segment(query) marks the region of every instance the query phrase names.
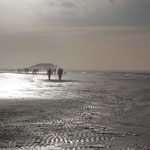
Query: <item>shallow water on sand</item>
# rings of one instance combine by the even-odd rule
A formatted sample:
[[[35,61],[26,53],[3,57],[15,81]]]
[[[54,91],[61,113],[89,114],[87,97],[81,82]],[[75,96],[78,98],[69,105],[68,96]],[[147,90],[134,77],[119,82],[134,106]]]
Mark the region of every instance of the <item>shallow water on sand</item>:
[[[95,72],[68,72],[63,78],[61,82],[57,80],[57,76],[53,75],[51,81],[48,81],[46,75],[15,74],[9,73],[1,73],[0,76],[0,142],[0,148],[9,149],[21,149],[32,150],[36,149],[51,150],[55,149],[66,150],[75,150],[79,149],[92,150],[106,149],[117,150],[121,149],[128,150],[146,150],[150,149],[149,141],[150,143],[150,87],[150,75],[147,73],[129,73]]]

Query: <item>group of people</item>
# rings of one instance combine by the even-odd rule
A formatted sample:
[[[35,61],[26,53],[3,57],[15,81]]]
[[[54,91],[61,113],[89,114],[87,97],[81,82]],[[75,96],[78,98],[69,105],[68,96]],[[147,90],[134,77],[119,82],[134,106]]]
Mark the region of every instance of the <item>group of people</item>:
[[[59,80],[63,79],[62,78],[63,73],[63,69],[61,68],[59,68],[57,72]],[[53,71],[50,67],[47,72],[48,76],[48,79],[51,80],[51,76],[53,73]]]

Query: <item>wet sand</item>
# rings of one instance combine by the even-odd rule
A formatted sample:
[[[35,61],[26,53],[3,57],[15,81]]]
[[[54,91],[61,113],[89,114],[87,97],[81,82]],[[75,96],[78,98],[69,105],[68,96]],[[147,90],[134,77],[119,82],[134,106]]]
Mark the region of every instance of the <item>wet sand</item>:
[[[124,115],[121,115],[121,119],[116,109],[121,109],[120,103],[116,104],[105,102],[81,100],[69,100],[24,100],[20,101],[16,100],[1,100],[0,103],[0,148],[7,149],[27,149],[25,150],[34,149],[49,149],[47,150],[56,149],[67,150],[88,149],[86,150],[109,149],[115,150],[124,149],[148,149],[149,145],[149,134],[147,133],[149,130],[149,126],[138,126],[137,122],[134,124],[130,123],[126,120],[126,116],[134,112],[128,112]],[[146,107],[147,111],[149,111],[149,106]],[[141,110],[136,110],[142,113],[142,108]]]
[[[62,94],[65,98],[59,99],[55,98],[51,99],[0,99],[0,150],[22,150],[65,150],[105,150],[146,150],[150,149],[150,100],[150,95],[149,80],[136,80],[112,78],[102,78],[101,76],[102,83],[93,82],[95,86],[91,87],[91,83],[86,87],[81,85],[71,88],[69,83],[68,93],[66,89]],[[73,97],[68,97],[65,95],[71,95],[76,95]]]

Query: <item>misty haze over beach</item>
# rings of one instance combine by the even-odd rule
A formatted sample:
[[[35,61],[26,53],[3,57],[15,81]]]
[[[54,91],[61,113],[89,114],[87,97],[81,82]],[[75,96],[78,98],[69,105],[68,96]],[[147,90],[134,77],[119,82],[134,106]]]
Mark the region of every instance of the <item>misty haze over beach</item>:
[[[150,0],[0,0],[0,150],[150,150],[150,44]]]
[[[149,7],[150,5],[150,0],[94,0],[12,0],[0,0],[0,67],[25,67],[42,62],[53,63],[67,69],[86,70],[136,70],[150,70],[150,46],[149,42],[150,36],[150,21],[149,17],[150,11]]]

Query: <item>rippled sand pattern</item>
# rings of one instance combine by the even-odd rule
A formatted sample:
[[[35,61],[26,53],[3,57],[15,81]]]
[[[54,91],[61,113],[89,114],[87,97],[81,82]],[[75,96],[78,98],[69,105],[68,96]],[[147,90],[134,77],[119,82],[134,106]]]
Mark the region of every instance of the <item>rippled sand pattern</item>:
[[[4,137],[1,141],[0,145],[2,149],[35,150],[60,150],[76,150],[81,149],[86,150],[112,149],[116,149],[118,147],[117,142],[120,141],[122,142],[128,138],[136,141],[136,139],[139,135],[135,133],[129,132],[119,132],[114,129],[107,123],[107,119],[109,119],[115,115],[114,110],[118,112],[118,109],[122,107],[121,103],[109,105],[108,102],[106,104],[101,97],[101,101],[95,100],[59,100],[51,101],[45,100],[41,101],[39,100],[16,102],[9,102],[6,106],[1,102],[3,106],[1,113],[3,121],[3,124],[1,124],[1,138]],[[124,144],[120,145],[120,149],[124,147],[130,149],[128,148],[136,149],[136,146],[129,142],[129,146]],[[4,118],[7,116],[9,118]],[[8,134],[8,136],[5,135]]]

